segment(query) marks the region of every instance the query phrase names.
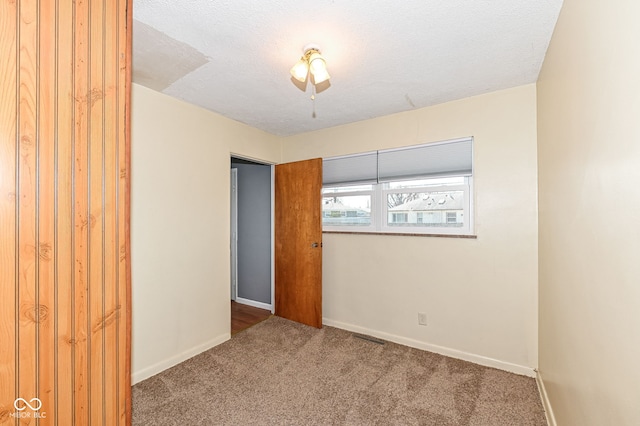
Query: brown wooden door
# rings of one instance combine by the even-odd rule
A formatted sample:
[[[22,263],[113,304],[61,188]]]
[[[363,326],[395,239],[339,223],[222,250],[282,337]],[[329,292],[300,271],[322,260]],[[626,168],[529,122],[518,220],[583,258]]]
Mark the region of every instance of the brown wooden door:
[[[275,315],[318,328],[322,328],[322,239],[321,214],[322,159],[314,159],[305,161],[276,165],[275,173]]]

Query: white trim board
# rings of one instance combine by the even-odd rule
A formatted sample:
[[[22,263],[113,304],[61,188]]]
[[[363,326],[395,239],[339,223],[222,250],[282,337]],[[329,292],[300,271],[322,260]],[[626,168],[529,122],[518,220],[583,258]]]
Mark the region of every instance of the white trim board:
[[[235,302],[242,304],[258,308],[267,310],[272,311],[272,305],[261,302],[251,300],[238,297],[237,296]]]
[[[328,318],[323,318],[323,324],[353,332],[372,336],[381,339],[411,347],[432,352],[481,365],[498,369],[532,378],[536,378],[536,372],[534,368],[511,363],[446,347],[435,345],[412,339],[396,335],[338,321],[332,320]]]
[[[557,426],[557,424],[553,410],[544,384],[544,381],[539,371],[536,371],[536,380],[541,399],[547,420],[548,426]]]
[[[131,379],[133,385],[157,374],[180,363],[224,342],[230,339],[231,337],[230,333],[225,333],[209,341],[155,364],[133,373]]]

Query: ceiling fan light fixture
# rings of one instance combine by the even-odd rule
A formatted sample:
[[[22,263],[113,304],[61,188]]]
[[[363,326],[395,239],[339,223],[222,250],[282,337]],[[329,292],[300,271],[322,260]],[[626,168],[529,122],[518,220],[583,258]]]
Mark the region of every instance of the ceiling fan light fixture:
[[[316,85],[331,79],[326,66],[326,62],[319,50],[315,45],[309,45],[305,47],[303,55],[299,61],[291,68],[290,72],[292,77],[302,83],[305,83],[310,73],[313,78],[313,84]]]

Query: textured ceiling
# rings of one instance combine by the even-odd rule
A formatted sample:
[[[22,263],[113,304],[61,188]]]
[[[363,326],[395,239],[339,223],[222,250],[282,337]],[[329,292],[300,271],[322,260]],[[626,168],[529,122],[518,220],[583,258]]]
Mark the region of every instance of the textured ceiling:
[[[134,0],[133,81],[276,135],[286,136],[409,110],[534,82],[537,78],[563,0],[341,0]],[[302,54],[302,48],[309,43],[318,44],[326,61],[331,78],[330,87],[315,96],[315,118],[310,86],[304,92],[291,81],[289,70]]]

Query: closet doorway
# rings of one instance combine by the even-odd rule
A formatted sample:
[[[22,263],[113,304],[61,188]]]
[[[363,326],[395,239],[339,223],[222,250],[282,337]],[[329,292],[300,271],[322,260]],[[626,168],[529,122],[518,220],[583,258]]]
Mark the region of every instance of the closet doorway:
[[[231,271],[231,321],[233,334],[267,318],[273,311],[273,169],[272,165],[261,163],[238,157],[231,157]]]

